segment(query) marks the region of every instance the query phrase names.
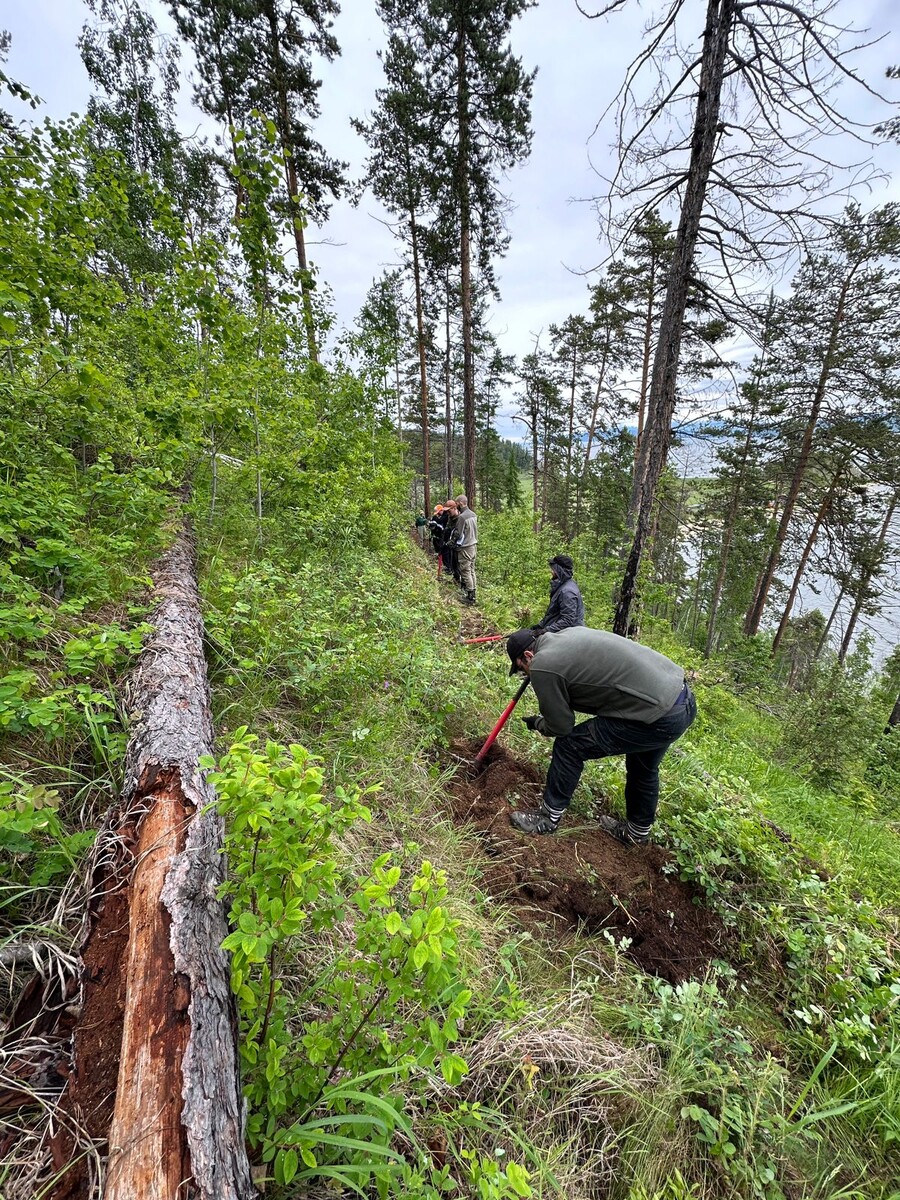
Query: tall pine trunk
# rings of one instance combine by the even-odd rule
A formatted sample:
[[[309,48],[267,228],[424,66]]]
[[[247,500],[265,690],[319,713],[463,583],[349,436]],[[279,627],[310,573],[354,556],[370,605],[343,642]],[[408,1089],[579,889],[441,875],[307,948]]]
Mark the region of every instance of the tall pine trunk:
[[[550,404],[549,395],[545,393],[542,416],[543,432],[543,457],[541,475],[541,491],[540,520],[541,528],[545,525],[547,518],[548,486],[549,472],[549,456],[548,452],[549,436],[549,412]]]
[[[269,27],[275,71],[275,84],[277,99],[279,133],[285,161],[285,175],[288,194],[288,204],[300,275],[301,300],[309,357],[314,362],[318,362],[318,352],[311,295],[312,279],[306,252],[303,215],[300,207],[299,186],[294,155],[294,140],[275,4],[270,0],[265,0],[264,9]]]
[[[645,419],[652,344],[652,322],[655,297],[655,279],[657,260],[656,254],[651,250],[647,307],[645,315],[643,343],[641,380],[637,418],[637,428],[635,444],[635,470],[639,455]]]
[[[755,596],[745,618],[744,632],[749,637],[758,633],[770,589],[775,576],[811,455],[813,440],[833,367],[841,329],[845,317],[847,296],[856,268],[850,270],[843,283],[829,332],[829,339],[804,431],[800,449],[774,541]]]
[[[449,275],[448,274],[446,289],[447,293],[446,320],[445,377],[445,452],[444,456],[445,464],[446,492],[447,498],[451,498],[453,491],[453,465],[452,444],[453,436],[452,420],[451,377],[450,371],[451,361],[450,304]]]
[[[896,490],[888,506],[871,559],[871,565],[865,569],[859,583],[853,609],[844,634],[838,656],[839,663],[843,664],[850,649],[856,626],[866,600],[869,585],[873,577],[880,558],[900,495]]]
[[[531,423],[532,443],[532,474],[533,496],[533,529],[535,533],[540,530],[539,507],[539,459],[538,455],[539,439],[539,430],[538,423],[539,417],[538,404],[533,401],[531,405],[532,419]]]
[[[798,563],[781,618],[772,645],[772,654],[776,653],[786,630],[801,581],[822,525],[831,506],[843,469],[844,463],[842,462],[821,502]]]
[[[639,574],[652,520],[652,512],[671,442],[671,427],[676,399],[676,385],[688,289],[705,198],[719,131],[719,116],[725,62],[737,0],[708,0],[698,91],[686,188],[660,321],[648,407],[647,421],[636,462],[631,511],[634,523],[634,536],[621,587],[613,625],[614,632],[626,637],[633,624],[632,611],[637,598]]]
[[[473,338],[472,321],[471,240],[471,198],[469,188],[468,163],[470,136],[466,37],[464,30],[460,29],[457,44],[458,81],[457,86],[458,172],[457,184],[460,219],[461,308],[463,349],[463,420],[464,442],[464,490],[471,506],[476,502],[475,479],[475,440],[476,436]]]
[[[429,517],[431,513],[430,472],[430,434],[428,404],[428,390],[420,262],[419,258],[418,235],[414,210],[410,209],[410,223],[415,296],[417,341],[419,369],[424,490],[424,511]]]
[[[570,505],[570,490],[573,454],[574,415],[577,369],[577,344],[573,348],[568,427],[567,449],[566,458],[565,509],[563,528],[567,541],[571,534]]]

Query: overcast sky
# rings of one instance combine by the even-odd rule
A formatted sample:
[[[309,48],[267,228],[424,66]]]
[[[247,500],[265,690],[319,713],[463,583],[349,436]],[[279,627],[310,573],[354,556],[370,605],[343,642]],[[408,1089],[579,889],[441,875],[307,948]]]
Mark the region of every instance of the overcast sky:
[[[507,220],[512,243],[498,270],[502,301],[493,313],[492,326],[505,351],[521,355],[532,347],[535,335],[585,308],[588,282],[582,274],[602,260],[596,215],[589,198],[604,191],[600,174],[610,169],[611,120],[594,133],[595,125],[616,94],[628,62],[640,45],[643,25],[655,9],[632,0],[624,12],[607,19],[590,21],[580,14],[573,0],[544,0],[514,25],[513,46],[527,68],[538,67],[532,107],[534,135],[531,157],[502,184],[514,207]],[[0,26],[13,34],[8,72],[38,93],[52,118],[84,110],[89,84],[75,42],[90,13],[82,0],[4,0],[0,5]],[[330,153],[349,162],[351,176],[360,176],[366,147],[350,127],[349,118],[369,113],[382,76],[377,54],[383,39],[373,0],[344,0],[334,30],[343,53],[334,64],[323,64],[319,138]],[[340,325],[351,325],[374,278],[396,262],[396,249],[377,202],[367,195],[356,210],[343,201],[335,205],[326,228],[309,230],[310,256],[332,291]],[[895,0],[858,0],[844,4],[850,19],[884,41],[859,55],[858,72],[875,86],[900,100],[900,83],[884,81],[884,67],[900,60],[900,39],[892,30],[900,21],[900,7]],[[179,116],[185,133],[206,127],[203,118],[190,104],[190,88],[186,86]],[[885,145],[874,152],[877,164],[900,180],[900,148]],[[875,103],[848,91],[845,98],[858,120],[875,120]],[[886,184],[859,199],[866,205],[900,197],[896,184]],[[706,3],[687,0],[699,39]],[[163,5],[154,1],[153,9],[162,30],[172,29]],[[522,430],[505,418],[500,432],[518,437]]]

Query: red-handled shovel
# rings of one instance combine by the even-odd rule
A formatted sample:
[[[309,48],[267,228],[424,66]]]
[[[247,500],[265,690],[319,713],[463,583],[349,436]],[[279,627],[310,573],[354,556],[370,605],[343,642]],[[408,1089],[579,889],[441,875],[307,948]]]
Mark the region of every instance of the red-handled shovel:
[[[510,634],[499,634],[495,635],[483,636],[470,639],[466,639],[462,641],[462,645],[469,645],[496,642],[508,638]]]
[[[480,765],[512,713],[516,705],[524,694],[530,683],[530,679],[526,678],[503,712],[481,749],[473,760],[476,767]]]

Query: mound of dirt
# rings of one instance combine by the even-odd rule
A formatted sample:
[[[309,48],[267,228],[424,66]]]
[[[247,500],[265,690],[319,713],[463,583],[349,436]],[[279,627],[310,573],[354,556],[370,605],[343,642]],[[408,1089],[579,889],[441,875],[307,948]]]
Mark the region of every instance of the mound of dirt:
[[[688,885],[662,870],[672,857],[658,846],[625,847],[597,827],[570,816],[555,835],[533,837],[519,833],[508,822],[512,808],[537,808],[542,794],[542,780],[535,767],[519,762],[495,743],[478,774],[461,767],[450,787],[449,804],[454,821],[474,826],[483,839],[486,859],[481,869],[483,890],[511,905],[525,924],[591,935],[608,928],[618,941],[630,939],[626,952],[642,968],[675,984],[702,974],[712,960],[724,958],[725,931],[719,919],[701,905],[699,895]],[[459,742],[453,748],[457,756],[471,760],[480,746]]]

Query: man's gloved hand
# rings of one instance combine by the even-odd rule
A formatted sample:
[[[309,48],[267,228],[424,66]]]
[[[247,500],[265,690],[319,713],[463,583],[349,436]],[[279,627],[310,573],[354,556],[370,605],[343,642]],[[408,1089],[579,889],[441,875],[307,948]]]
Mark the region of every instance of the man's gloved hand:
[[[528,729],[533,732],[538,731],[538,726],[539,716],[535,715],[522,718],[523,722]]]

